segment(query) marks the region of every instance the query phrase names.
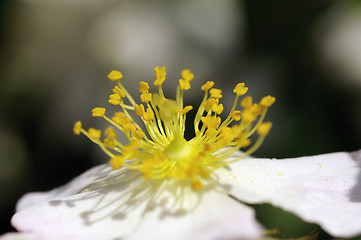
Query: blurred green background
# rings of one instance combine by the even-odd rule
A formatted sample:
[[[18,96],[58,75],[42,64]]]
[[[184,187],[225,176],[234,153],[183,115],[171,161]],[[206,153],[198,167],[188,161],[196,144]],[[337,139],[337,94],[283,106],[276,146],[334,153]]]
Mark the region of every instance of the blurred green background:
[[[154,81],[153,68],[158,65],[167,67],[168,79],[165,85],[168,96],[174,96],[175,86],[183,68],[190,68],[195,75],[187,102],[196,105],[200,101],[199,86],[209,80],[215,81],[218,87],[230,93],[235,84],[242,81],[250,88],[249,93],[257,100],[268,93],[277,97],[277,103],[270,109],[267,119],[275,123],[272,132],[255,155],[259,157],[285,158],[339,151],[353,151],[361,148],[361,1],[301,0],[290,1],[286,0],[186,0],[182,1],[150,0],[119,1],[115,0],[3,0],[0,4],[0,221],[0,234],[12,230],[9,220],[13,214],[16,200],[28,191],[44,191],[65,183],[90,167],[108,161],[107,157],[89,141],[72,133],[73,122],[81,119],[85,126],[104,127],[103,122],[91,119],[91,109],[95,106],[109,106],[105,103],[113,85],[106,79],[107,72],[114,69],[120,70],[125,77],[124,84],[132,92],[137,94],[138,81]],[[282,228],[285,237],[297,237],[321,231],[321,239],[330,239],[317,226],[304,223],[296,217],[268,205],[256,206],[258,216],[265,226]],[[224,105],[232,105],[233,94],[225,94]]]

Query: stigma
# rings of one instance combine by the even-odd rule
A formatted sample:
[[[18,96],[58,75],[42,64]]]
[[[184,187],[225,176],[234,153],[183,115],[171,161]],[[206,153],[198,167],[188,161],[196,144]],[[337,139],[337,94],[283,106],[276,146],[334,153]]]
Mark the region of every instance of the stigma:
[[[264,122],[267,109],[275,102],[275,98],[271,96],[266,96],[258,103],[254,103],[251,96],[244,96],[248,90],[244,83],[238,83],[233,90],[235,97],[231,110],[222,121],[221,115],[225,109],[221,103],[222,91],[214,87],[214,81],[207,81],[201,88],[204,96],[202,101],[196,110],[191,106],[184,106],[183,100],[184,92],[190,89],[194,75],[187,69],[182,71],[176,93],[176,100],[167,98],[163,92],[162,85],[166,78],[166,67],[156,67],[154,85],[157,92],[149,93],[149,84],[143,81],[139,83],[140,101],[135,101],[121,83],[122,73],[118,71],[111,71],[108,75],[108,79],[116,83],[108,102],[113,105],[119,106],[121,110],[112,116],[106,116],[106,108],[96,107],[92,109],[92,116],[105,119],[111,126],[103,131],[92,128],[85,130],[80,121],[76,122],[73,129],[74,133],[78,135],[82,133],[99,146],[109,157],[109,161],[113,169],[126,168],[139,171],[144,179],[151,180],[158,179],[181,181],[183,186],[188,186],[195,191],[201,190],[217,169],[250,155],[259,147],[270,130],[272,126],[271,122]],[[194,137],[188,141],[184,138],[186,117],[189,111],[196,111],[193,125]],[[117,140],[117,133],[125,134],[129,142],[125,144]],[[243,155],[237,159],[231,158],[233,154],[242,149]],[[249,138],[254,134],[259,135],[253,143]]]

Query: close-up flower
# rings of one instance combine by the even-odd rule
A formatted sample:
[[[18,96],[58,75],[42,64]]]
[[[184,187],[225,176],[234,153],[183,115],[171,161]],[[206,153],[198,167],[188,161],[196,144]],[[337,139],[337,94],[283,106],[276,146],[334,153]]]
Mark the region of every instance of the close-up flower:
[[[131,96],[122,83],[123,74],[118,71],[111,71],[108,76],[109,80],[117,83],[107,102],[121,109],[110,116],[104,107],[94,107],[91,116],[105,119],[111,126],[102,131],[94,128],[84,129],[81,121],[75,122],[73,130],[76,135],[83,134],[100,147],[109,158],[109,162],[90,169],[67,184],[48,192],[28,193],[19,200],[16,212],[11,221],[18,232],[5,234],[1,239],[60,239],[250,239],[267,239],[267,229],[259,222],[251,204],[269,203],[292,213],[306,221],[317,224],[330,235],[339,238],[350,238],[361,234],[361,151],[351,153],[341,152],[305,157],[282,159],[255,158],[251,156],[261,145],[272,126],[271,122],[264,121],[268,109],[275,101],[275,97],[268,95],[255,104],[251,96],[245,96],[248,90],[244,83],[239,83],[233,88],[234,102],[228,114],[224,114],[226,107],[220,103],[223,92],[214,87],[215,83],[209,80],[201,87],[204,97],[198,108],[184,104],[183,98],[195,76],[187,69],[182,71],[175,100],[165,97],[162,86],[166,79],[166,67],[156,67],[154,85],[158,92],[150,92],[150,85],[142,80],[139,84],[140,97],[138,101]],[[194,111],[193,125],[190,130],[185,118],[190,111]],[[120,133],[129,140],[125,143],[119,140]],[[188,139],[184,132],[193,132],[193,136]]]

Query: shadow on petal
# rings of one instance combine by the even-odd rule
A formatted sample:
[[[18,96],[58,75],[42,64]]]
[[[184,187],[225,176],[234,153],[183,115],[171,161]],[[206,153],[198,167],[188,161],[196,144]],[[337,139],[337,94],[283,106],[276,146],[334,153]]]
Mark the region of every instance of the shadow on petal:
[[[49,201],[48,204],[53,207],[65,206],[69,208],[80,209],[79,217],[83,220],[85,226],[90,226],[103,220],[122,221],[127,221],[129,218],[134,219],[142,219],[147,212],[156,211],[159,221],[169,217],[180,217],[192,211],[197,208],[204,194],[211,189],[224,192],[228,191],[229,186],[220,184],[216,175],[211,176],[204,188],[199,191],[193,191],[189,186],[189,180],[185,179],[159,179],[144,180],[138,171],[124,169],[120,171],[105,172],[77,193],[68,197]]]
[[[350,154],[353,159],[354,159],[356,163],[358,163],[359,172],[357,178],[357,183],[351,190],[350,196],[350,200],[353,202],[361,202],[361,150],[360,150]],[[346,172],[345,174],[347,174]]]

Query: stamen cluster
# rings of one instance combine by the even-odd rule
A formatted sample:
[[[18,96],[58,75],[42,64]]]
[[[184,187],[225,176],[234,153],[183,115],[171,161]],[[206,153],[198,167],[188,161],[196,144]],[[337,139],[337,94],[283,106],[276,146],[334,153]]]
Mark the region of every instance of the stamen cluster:
[[[164,96],[162,85],[166,78],[166,68],[155,67],[155,79],[154,84],[158,89],[157,93],[150,93],[148,83],[141,81],[139,85],[140,99],[141,103],[137,104],[121,83],[122,75],[119,71],[111,71],[107,77],[112,81],[118,82],[108,100],[110,104],[120,106],[122,111],[116,113],[111,118],[105,115],[105,108],[96,107],[92,111],[92,117],[102,117],[113,126],[105,129],[103,141],[101,131],[90,127],[88,131],[83,129],[80,120],[74,124],[74,133],[78,135],[82,133],[99,146],[110,158],[110,164],[115,170],[124,167],[140,171],[144,179],[176,179],[183,180],[190,185],[193,190],[199,190],[203,188],[204,183],[216,169],[238,160],[253,153],[260,145],[272,126],[271,122],[263,122],[267,109],[274,103],[275,98],[271,96],[266,96],[258,103],[253,103],[252,97],[246,96],[240,102],[242,109],[236,110],[239,103],[239,98],[247,93],[248,89],[244,83],[237,84],[233,91],[236,95],[232,108],[223,122],[220,116],[224,109],[220,101],[222,97],[222,90],[213,87],[215,82],[207,81],[200,89],[205,92],[203,99],[196,113],[194,121],[194,137],[188,141],[184,138],[186,114],[194,108],[190,106],[183,106],[183,92],[190,89],[194,75],[187,69],[182,71],[182,77],[179,81],[176,94],[176,100],[169,99]],[[115,129],[120,130],[130,141],[125,145],[118,141]],[[231,156],[237,151],[244,148],[248,148],[240,158],[230,160]],[[259,137],[251,147],[250,136],[256,131]],[[143,121],[143,129],[132,116],[131,111]]]

